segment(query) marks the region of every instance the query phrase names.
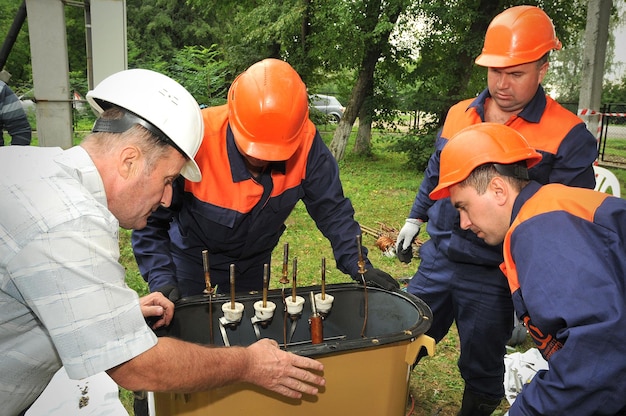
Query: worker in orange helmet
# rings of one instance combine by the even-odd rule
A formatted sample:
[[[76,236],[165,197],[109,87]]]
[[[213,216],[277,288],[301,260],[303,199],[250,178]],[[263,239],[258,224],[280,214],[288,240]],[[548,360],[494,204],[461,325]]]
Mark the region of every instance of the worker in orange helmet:
[[[601,192],[558,184],[541,184],[530,179],[530,169],[541,164],[542,158],[516,130],[498,123],[482,123],[467,127],[452,137],[441,153],[439,182],[429,195],[434,201],[447,197],[460,214],[460,228],[474,233],[487,244],[503,250],[503,262],[500,267],[506,276],[518,318],[523,321],[541,353],[548,362],[549,369],[539,371],[516,397],[508,413],[512,416],[525,415],[626,415],[626,312],[624,272],[626,268],[626,201]]]
[[[39,414],[112,414],[113,401],[109,394],[89,403],[89,381],[104,379],[104,385],[116,384],[126,389],[187,393],[208,390],[238,382],[251,383],[265,390],[290,398],[316,394],[325,381],[320,375],[324,365],[314,360],[281,350],[275,340],[262,339],[247,347],[214,348],[167,337],[156,337],[153,330],[169,324],[173,318],[174,304],[161,293],[152,293],[141,298],[124,283],[125,270],[119,263],[119,229],[144,228],[151,212],[160,205],[167,206],[172,202],[172,182],[180,175],[191,181],[198,181],[204,176],[194,159],[203,139],[202,113],[194,97],[174,80],[160,73],[143,69],[132,69],[111,74],[87,94],[87,101],[98,115],[91,132],[80,144],[69,149],[41,146],[13,146],[0,148],[0,234],[0,389],[1,415],[8,416]],[[144,318],[156,318],[149,327]],[[80,402],[76,401],[76,391],[81,391]],[[42,401],[30,407],[45,392]],[[70,401],[73,405],[70,410],[64,405]],[[98,402],[108,405],[102,410]]]
[[[331,242],[338,269],[361,282],[358,266],[358,247],[356,237],[361,234],[360,226],[354,219],[354,210],[350,200],[344,196],[337,163],[309,118],[308,95],[305,85],[296,71],[286,62],[275,59],[265,59],[254,64],[236,78],[229,89],[226,105],[203,109],[205,131],[203,141],[195,159],[203,173],[202,180],[196,183],[181,178],[175,185],[173,203],[169,209],[161,208],[150,217],[146,228],[133,233],[132,242],[139,269],[153,291],[161,291],[174,297],[201,294],[206,287],[203,273],[202,250],[208,250],[211,284],[228,293],[230,264],[235,264],[236,291],[262,290],[264,264],[269,264],[271,254],[286,227],[284,223],[298,201],[302,200],[319,229]],[[398,288],[398,283],[390,275],[372,266],[364,249],[366,271],[364,277],[367,283],[387,289]]]
[[[548,96],[540,85],[549,67],[548,59],[550,51],[562,49],[552,22],[544,11],[534,6],[516,6],[505,10],[494,18],[487,29],[482,52],[476,59],[476,64],[487,67],[487,88],[475,98],[462,101],[451,107],[436,140],[435,148],[409,215],[398,236],[396,250],[400,261],[411,262],[411,244],[425,222],[430,239],[419,248],[421,261],[417,271],[410,281],[407,290],[425,301],[432,309],[434,318],[427,334],[439,343],[455,321],[460,340],[460,356],[458,364],[465,386],[460,416],[489,415],[496,409],[504,395],[504,357],[514,324],[513,305],[506,281],[498,266],[502,261],[502,249],[488,245],[471,232],[460,227],[458,214],[448,199],[434,200],[429,197],[440,176],[440,154],[449,139],[465,127],[484,122],[493,122],[506,125],[522,133],[544,158],[529,171],[530,177],[540,183],[559,183],[593,189],[595,180],[592,166],[597,157],[596,141],[583,122]]]

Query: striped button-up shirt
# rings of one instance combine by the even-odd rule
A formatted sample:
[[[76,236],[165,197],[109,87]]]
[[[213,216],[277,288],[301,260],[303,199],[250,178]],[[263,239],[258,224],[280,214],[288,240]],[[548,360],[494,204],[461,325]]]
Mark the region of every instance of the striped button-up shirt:
[[[125,271],[119,263],[118,221],[108,209],[104,186],[95,165],[82,147],[69,149],[29,147],[5,147],[0,149],[0,399],[3,414],[16,414],[34,401],[57,370],[64,365],[70,378],[79,379],[109,369],[134,357],[155,345],[156,338],[143,319],[137,294],[125,285]]]

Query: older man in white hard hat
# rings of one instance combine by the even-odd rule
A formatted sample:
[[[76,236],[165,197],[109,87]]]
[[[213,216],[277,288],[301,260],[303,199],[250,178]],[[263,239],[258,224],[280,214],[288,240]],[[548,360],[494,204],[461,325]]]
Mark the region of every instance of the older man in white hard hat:
[[[159,292],[141,298],[124,284],[125,272],[119,262],[118,228],[143,228],[153,210],[171,204],[172,182],[181,174],[193,182],[201,179],[200,170],[193,159],[202,140],[203,126],[199,105],[183,87],[170,78],[152,71],[136,69],[112,74],[87,95],[89,102],[100,114],[91,134],[78,146],[68,149],[12,146],[0,149],[0,253],[0,336],[0,399],[3,415],[22,415],[41,393],[57,370],[63,365],[69,377],[77,380],[104,371],[119,385],[129,390],[192,392],[205,390],[237,381],[249,382],[292,398],[317,393],[317,385],[324,385],[324,379],[308,370],[320,371],[323,367],[320,362],[281,351],[275,341],[262,340],[248,347],[210,348],[169,338],[157,338],[143,317],[159,316],[153,327],[167,325],[173,317],[174,305]]]

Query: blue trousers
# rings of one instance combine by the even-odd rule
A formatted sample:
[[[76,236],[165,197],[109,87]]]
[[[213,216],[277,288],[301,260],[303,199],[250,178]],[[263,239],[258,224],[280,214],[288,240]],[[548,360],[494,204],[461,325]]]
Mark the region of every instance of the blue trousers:
[[[410,281],[407,290],[427,303],[433,311],[433,319],[431,327],[426,333],[438,342],[445,336],[455,320],[460,340],[460,356],[458,362],[460,373],[465,383],[465,388],[476,394],[490,398],[497,399],[504,397],[504,356],[506,352],[506,344],[511,336],[513,325],[513,306],[508,282],[499,268],[452,262],[429,240],[420,249],[421,262],[417,272]]]

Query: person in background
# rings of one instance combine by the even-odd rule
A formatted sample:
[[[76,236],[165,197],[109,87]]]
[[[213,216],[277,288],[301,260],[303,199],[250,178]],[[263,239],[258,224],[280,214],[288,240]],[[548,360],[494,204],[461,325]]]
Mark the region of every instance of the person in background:
[[[468,127],[455,135],[441,152],[439,183],[430,193],[430,199],[437,200],[448,197],[460,214],[460,228],[473,232],[487,244],[503,249],[503,263],[500,267],[506,276],[518,318],[524,322],[542,355],[549,362],[549,369],[539,371],[517,396],[509,411],[510,416],[527,415],[626,415],[626,279],[626,201],[602,192],[556,184],[543,185],[530,179],[530,168],[539,164],[543,157],[515,129],[496,123],[484,123]]]
[[[11,145],[28,145],[31,143],[32,129],[29,123],[25,112],[19,99],[7,84],[0,80],[0,146],[4,146],[4,142],[3,131],[6,131],[11,137]]]
[[[361,234],[360,226],[354,219],[354,210],[350,200],[344,196],[337,163],[309,118],[308,94],[305,85],[295,70],[286,62],[275,59],[265,59],[254,64],[236,78],[228,91],[227,104],[202,110],[205,131],[202,144],[195,159],[203,172],[203,179],[196,183],[182,178],[174,184],[172,205],[168,208],[162,207],[150,216],[147,227],[132,233],[133,250],[141,273],[152,291],[160,291],[173,300],[179,297],[201,294],[206,288],[203,265],[202,252],[208,250],[211,284],[224,294],[229,292],[230,265],[235,264],[235,283],[237,292],[263,290],[263,264],[270,264],[271,254],[286,227],[284,223],[298,201],[302,200],[317,226],[331,243],[338,268],[358,281],[362,281],[358,266],[358,247],[356,237]],[[364,249],[365,272],[364,279],[367,283],[389,289],[399,288],[398,282],[388,274],[372,266]]]
[[[451,107],[436,141],[435,147],[409,215],[397,238],[396,251],[400,260],[408,263],[411,259],[411,244],[425,222],[430,239],[420,247],[420,264],[416,273],[410,281],[407,290],[423,300],[432,308],[434,319],[427,334],[439,342],[455,321],[460,340],[459,368],[465,387],[459,416],[489,415],[496,409],[504,395],[504,357],[513,326],[513,305],[506,281],[498,266],[502,261],[501,247],[488,245],[470,231],[460,228],[458,214],[447,197],[436,201],[429,197],[440,176],[440,155],[450,137],[469,125],[487,122],[504,124],[522,133],[543,156],[542,160],[529,171],[530,178],[542,184],[555,183],[587,188],[594,188],[595,178],[592,165],[597,157],[596,140],[580,119],[547,96],[541,85],[549,66],[548,59],[550,51],[562,48],[551,20],[543,10],[533,6],[516,6],[505,10],[494,18],[487,29],[482,52],[476,59],[476,64],[487,67],[487,88],[475,98],[462,101]]]
[[[202,391],[234,382],[248,382],[291,398],[316,393],[325,380],[314,372],[323,371],[323,365],[317,361],[282,351],[274,340],[263,339],[247,347],[207,347],[167,337],[157,338],[152,329],[170,324],[175,305],[158,292],[141,298],[125,284],[125,270],[119,263],[119,227],[130,229],[144,227],[151,212],[171,203],[173,183],[180,174],[193,181],[200,181],[202,174],[193,159],[202,141],[203,123],[198,104],[186,90],[172,79],[153,71],[134,69],[110,75],[86,96],[90,104],[100,115],[90,135],[79,145],[69,149],[13,146],[0,149],[0,227],[0,317],[0,399],[3,415],[22,415],[41,393],[57,370],[63,366],[71,379],[78,380],[104,371],[119,385],[129,390],[184,392]],[[151,328],[146,324],[145,317],[158,317]]]

